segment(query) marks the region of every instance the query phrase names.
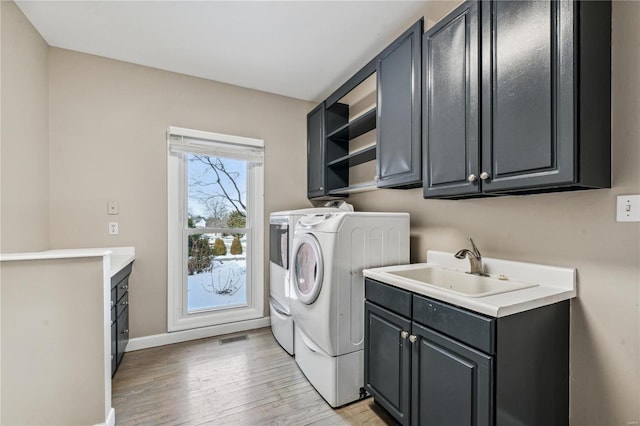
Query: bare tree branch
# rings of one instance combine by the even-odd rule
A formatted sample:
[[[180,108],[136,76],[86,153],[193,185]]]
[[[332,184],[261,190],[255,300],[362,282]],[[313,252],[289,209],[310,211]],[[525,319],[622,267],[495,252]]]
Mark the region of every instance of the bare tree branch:
[[[204,164],[209,166],[211,170],[215,173],[217,179],[213,183],[217,185],[222,192],[222,194],[231,204],[235,210],[241,213],[246,212],[246,206],[242,200],[242,193],[236,182],[238,174],[236,173],[229,172],[222,161],[218,157],[198,156],[194,156],[194,158]],[[225,176],[233,186],[232,190],[233,194],[228,191],[226,185],[224,185],[221,178],[221,174]],[[208,193],[208,198],[213,198]],[[199,183],[204,186],[207,184]]]

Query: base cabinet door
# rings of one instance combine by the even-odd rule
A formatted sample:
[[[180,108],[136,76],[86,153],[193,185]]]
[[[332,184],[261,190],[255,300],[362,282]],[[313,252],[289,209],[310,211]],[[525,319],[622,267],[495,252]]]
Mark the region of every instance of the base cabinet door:
[[[117,347],[116,360],[117,364],[119,364],[124,354],[129,338],[129,311],[128,306],[117,319]]]
[[[493,421],[492,393],[493,357],[473,349],[414,322],[412,326],[412,340],[414,340],[412,354],[412,425],[455,426],[490,426]]]
[[[410,395],[410,372],[411,354],[410,343],[408,339],[411,326],[411,321],[369,302],[365,302],[365,380],[367,391],[374,396],[375,400],[395,417],[398,422],[403,425],[409,425]]]
[[[117,368],[117,337],[118,339],[117,331],[117,327],[114,321],[111,326],[111,376],[113,377]]]

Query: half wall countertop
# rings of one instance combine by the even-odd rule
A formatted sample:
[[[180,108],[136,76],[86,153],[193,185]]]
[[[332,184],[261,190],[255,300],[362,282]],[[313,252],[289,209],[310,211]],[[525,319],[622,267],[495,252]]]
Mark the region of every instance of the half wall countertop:
[[[135,260],[135,247],[131,246],[127,247],[84,248],[70,249],[53,249],[35,252],[9,253],[0,254],[0,261],[46,260],[51,259],[80,258],[87,257],[99,257],[110,256],[110,276],[113,276],[121,270],[127,265]]]

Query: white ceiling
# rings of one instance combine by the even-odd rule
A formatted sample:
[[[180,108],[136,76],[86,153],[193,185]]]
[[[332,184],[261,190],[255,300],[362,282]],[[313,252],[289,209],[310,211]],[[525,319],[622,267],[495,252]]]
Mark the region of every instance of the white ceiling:
[[[422,1],[16,1],[19,7],[49,45],[218,81],[310,101],[322,100],[383,49],[388,43],[422,15],[428,2]]]

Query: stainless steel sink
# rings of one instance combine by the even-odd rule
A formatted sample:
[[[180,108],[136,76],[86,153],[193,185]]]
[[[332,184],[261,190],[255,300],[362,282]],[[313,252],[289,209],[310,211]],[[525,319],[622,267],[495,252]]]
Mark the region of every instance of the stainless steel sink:
[[[485,277],[439,267],[426,265],[420,265],[419,267],[413,268],[407,268],[396,270],[387,270],[385,273],[398,277],[416,282],[422,285],[432,286],[437,288],[469,297],[482,297],[537,286],[538,284],[532,283],[514,282],[507,279],[499,279],[496,277]]]

